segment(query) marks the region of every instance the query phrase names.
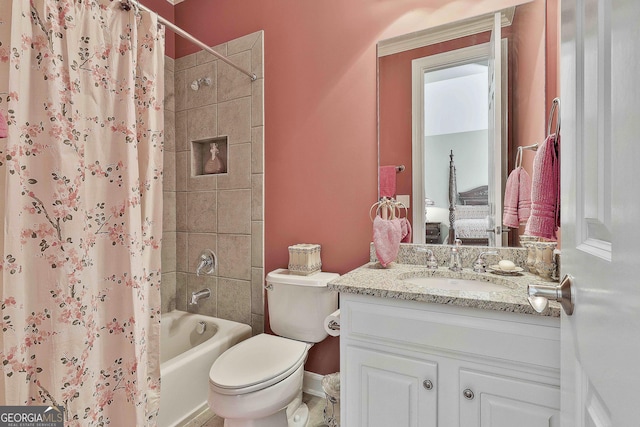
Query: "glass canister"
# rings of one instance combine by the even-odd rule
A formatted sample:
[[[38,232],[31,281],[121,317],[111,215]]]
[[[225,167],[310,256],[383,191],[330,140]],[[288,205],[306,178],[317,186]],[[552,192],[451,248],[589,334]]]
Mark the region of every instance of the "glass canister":
[[[554,251],[557,246],[557,242],[538,242],[534,244],[536,256],[534,265],[536,271],[539,276],[546,280],[551,280],[556,267],[554,257]]]
[[[536,250],[535,243],[539,241],[539,237],[524,235],[519,236],[520,243],[523,247],[527,249],[527,254],[526,267],[528,271],[537,275],[537,271],[535,267],[536,257]]]

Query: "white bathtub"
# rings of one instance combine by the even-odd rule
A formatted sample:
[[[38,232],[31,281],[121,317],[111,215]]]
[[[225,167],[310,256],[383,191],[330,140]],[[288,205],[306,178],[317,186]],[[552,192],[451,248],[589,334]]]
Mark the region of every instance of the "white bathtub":
[[[161,394],[158,427],[174,426],[203,409],[207,403],[209,371],[215,359],[230,347],[251,336],[251,327],[245,324],[181,311],[173,311],[162,315],[161,324]],[[205,330],[201,335],[198,330],[199,322],[204,322]]]

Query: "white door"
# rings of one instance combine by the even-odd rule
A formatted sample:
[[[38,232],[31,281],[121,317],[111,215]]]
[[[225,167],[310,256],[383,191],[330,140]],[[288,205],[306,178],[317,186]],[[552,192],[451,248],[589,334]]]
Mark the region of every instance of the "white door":
[[[488,231],[489,246],[502,246],[502,235],[501,231],[502,219],[502,188],[501,157],[502,117],[501,104],[502,96],[501,91],[502,73],[501,42],[501,14],[497,12],[494,16],[494,23],[489,45],[490,51],[488,65],[488,78],[489,82],[488,101],[489,105],[488,130],[488,159],[489,165],[488,190],[489,218]]]
[[[640,161],[640,0],[562,0],[561,89],[561,112],[562,274],[574,275],[575,310],[572,316],[562,315],[562,427],[600,426],[623,427],[640,425],[640,400],[638,396],[640,372],[640,196],[638,172]]]

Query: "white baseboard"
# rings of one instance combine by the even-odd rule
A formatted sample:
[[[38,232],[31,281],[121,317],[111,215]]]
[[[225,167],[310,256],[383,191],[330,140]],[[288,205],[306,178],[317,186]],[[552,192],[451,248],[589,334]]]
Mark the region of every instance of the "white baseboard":
[[[307,371],[304,371],[303,384],[303,392],[317,397],[325,397],[322,387],[321,380],[322,382],[323,375]]]

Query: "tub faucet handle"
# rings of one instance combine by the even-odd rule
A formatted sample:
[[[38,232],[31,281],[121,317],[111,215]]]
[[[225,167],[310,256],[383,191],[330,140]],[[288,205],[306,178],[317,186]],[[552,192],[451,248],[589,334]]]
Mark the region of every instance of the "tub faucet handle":
[[[211,275],[216,271],[218,264],[217,257],[213,251],[209,249],[204,249],[201,253],[199,257],[199,261],[196,270],[196,275],[199,276],[202,274]]]

